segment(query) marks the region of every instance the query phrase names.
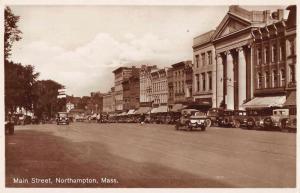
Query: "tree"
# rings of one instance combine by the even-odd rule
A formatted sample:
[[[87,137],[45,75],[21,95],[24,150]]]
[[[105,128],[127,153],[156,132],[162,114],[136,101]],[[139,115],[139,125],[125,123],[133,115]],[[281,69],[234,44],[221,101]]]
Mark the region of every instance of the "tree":
[[[32,110],[32,106],[34,98],[33,97],[32,85],[34,85],[39,75],[39,73],[34,72],[34,68],[32,65],[22,66],[21,64],[17,64],[10,61],[5,60],[5,112],[15,112],[15,111],[17,107],[23,108],[27,110]]]
[[[8,60],[8,58],[11,54],[11,51],[12,45],[15,41],[19,41],[21,38],[21,36],[19,36],[23,33],[18,29],[18,25],[17,24],[20,18],[20,17],[13,14],[12,10],[8,7],[6,7],[5,10],[5,19],[4,24],[5,28],[4,33],[4,56],[5,60]]]
[[[60,84],[52,80],[41,80],[36,82],[33,86],[34,94],[34,102],[33,104],[34,108],[34,112],[38,117],[39,118],[44,115],[44,116],[51,117],[57,112],[61,110],[61,105],[62,105],[60,101],[57,97],[59,93],[58,94],[58,89],[60,89],[64,87]]]

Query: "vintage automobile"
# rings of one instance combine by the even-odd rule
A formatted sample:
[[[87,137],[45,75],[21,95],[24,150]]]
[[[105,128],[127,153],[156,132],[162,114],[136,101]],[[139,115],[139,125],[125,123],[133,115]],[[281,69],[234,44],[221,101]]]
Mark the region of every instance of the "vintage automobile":
[[[234,115],[234,111],[232,110],[224,110],[222,115],[220,115],[219,120],[219,126],[224,127],[231,127],[233,125]]]
[[[249,126],[247,124],[247,122],[248,115],[247,111],[241,110],[235,110],[234,112],[234,116],[232,126],[236,128],[245,127]]]
[[[274,110],[269,108],[267,109],[251,109],[247,110],[247,129],[260,128],[266,128],[271,126],[270,117],[272,114],[272,110]]]
[[[268,119],[269,123],[270,121],[269,126],[280,130],[283,131],[287,130],[288,131],[296,131],[296,114],[293,114],[291,109],[291,113],[289,108],[281,108],[279,109],[274,109],[273,111],[273,115]]]
[[[287,130],[292,132],[296,132],[297,130],[297,118],[296,107],[292,108],[289,108],[289,118],[287,120],[286,125],[284,125]]]
[[[239,128],[243,126],[247,126],[247,121],[248,115],[247,111],[243,110],[223,110],[223,112],[219,114],[218,120],[219,124],[219,126],[228,127],[232,127]]]
[[[188,129],[191,130],[200,128],[202,130],[200,131],[205,131],[209,124],[210,126],[211,124],[211,120],[209,119],[208,118],[206,114],[202,112],[196,112],[195,115],[190,116],[190,120],[188,124]]]
[[[68,125],[69,123],[68,113],[66,112],[58,112],[57,114],[56,121],[57,125],[61,124],[65,124]]]
[[[175,127],[176,130],[193,130],[195,129],[204,131],[206,128],[211,122],[209,118],[204,113],[199,111],[200,110],[192,109],[184,109],[181,111],[181,115],[180,119],[176,122]]]
[[[211,124],[214,126],[219,126],[221,122],[221,117],[222,117],[224,113],[224,109],[222,108],[210,108],[207,113],[207,115],[210,119],[211,120]]]

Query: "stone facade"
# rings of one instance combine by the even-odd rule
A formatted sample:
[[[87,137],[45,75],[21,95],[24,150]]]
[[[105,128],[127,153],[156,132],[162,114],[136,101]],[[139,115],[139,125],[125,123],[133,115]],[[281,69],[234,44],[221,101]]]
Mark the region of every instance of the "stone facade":
[[[168,88],[167,71],[168,69],[166,68],[164,69],[158,69],[152,72],[151,73],[152,87],[151,98],[152,103],[153,101],[153,106],[156,106],[167,105],[168,101]]]
[[[217,95],[217,106],[222,106],[228,109],[243,109],[242,105],[253,98],[254,83],[253,61],[253,57],[254,49],[252,45],[252,33],[259,27],[274,23],[279,20],[271,17],[270,11],[249,11],[237,6],[230,6],[229,11],[217,28],[212,38],[212,42],[215,48],[217,57],[216,58],[217,63],[216,68],[217,75],[216,76],[216,84],[223,86],[218,86],[216,91]]]
[[[152,100],[151,99],[152,86],[151,77],[151,73],[153,70],[157,70],[157,68],[154,64],[154,66],[142,65],[141,68],[139,77],[140,83],[139,90],[140,88],[140,98],[139,96],[140,101],[140,105],[143,106],[149,106],[150,108]]]
[[[103,94],[103,108],[102,112],[109,113],[114,112],[115,110],[115,103],[114,90],[114,86],[113,88],[112,86],[111,91],[107,92],[109,93]]]

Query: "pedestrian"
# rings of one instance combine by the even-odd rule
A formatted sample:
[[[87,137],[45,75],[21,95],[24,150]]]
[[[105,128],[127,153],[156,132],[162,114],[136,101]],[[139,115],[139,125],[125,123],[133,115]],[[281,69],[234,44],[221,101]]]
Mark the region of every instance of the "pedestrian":
[[[143,125],[145,122],[145,114],[142,113],[141,118],[141,124]]]

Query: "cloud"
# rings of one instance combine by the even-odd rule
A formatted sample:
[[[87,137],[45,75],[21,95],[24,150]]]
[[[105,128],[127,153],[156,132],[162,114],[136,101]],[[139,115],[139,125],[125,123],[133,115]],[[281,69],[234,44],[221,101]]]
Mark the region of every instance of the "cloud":
[[[57,81],[66,86],[68,94],[73,94],[77,96],[89,95],[90,91],[96,91],[107,92],[114,85],[114,79],[112,70],[122,65],[135,64],[154,64],[162,66],[168,66],[178,61],[190,59],[192,54],[191,45],[183,45],[181,41],[177,41],[171,38],[161,38],[157,35],[149,33],[139,37],[129,33],[125,34],[123,40],[118,40],[111,35],[106,33],[99,33],[89,42],[72,50],[68,50],[64,48],[41,41],[31,43],[20,46],[16,45],[14,51],[12,60],[24,64],[33,64],[40,73],[42,79],[52,79]]]

